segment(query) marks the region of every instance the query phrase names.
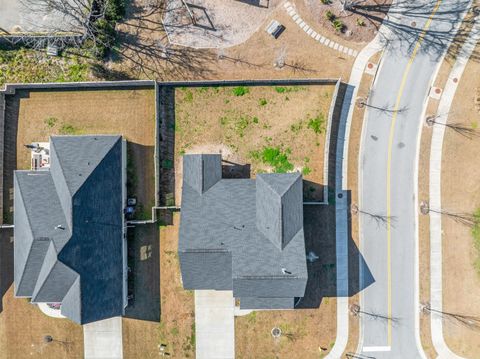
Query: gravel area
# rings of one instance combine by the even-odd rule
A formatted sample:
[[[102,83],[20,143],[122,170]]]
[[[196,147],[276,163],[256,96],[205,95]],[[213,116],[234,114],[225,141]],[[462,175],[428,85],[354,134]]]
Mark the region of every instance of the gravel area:
[[[190,14],[181,0],[168,0],[165,15],[163,20],[169,39],[172,43],[184,46],[198,48],[223,48],[237,45],[245,41],[264,24],[271,13],[281,4],[281,0],[191,0],[187,2]],[[194,25],[191,15],[196,20]]]

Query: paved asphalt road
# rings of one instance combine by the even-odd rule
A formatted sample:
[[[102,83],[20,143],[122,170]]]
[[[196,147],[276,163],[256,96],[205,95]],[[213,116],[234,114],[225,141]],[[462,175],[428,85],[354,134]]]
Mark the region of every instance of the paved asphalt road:
[[[422,358],[421,350],[417,347],[415,323],[418,310],[417,304],[416,281],[416,226],[415,169],[418,135],[423,122],[422,116],[432,78],[443,53],[447,48],[470,0],[416,1],[400,0],[390,12],[387,28],[392,30],[374,86],[368,102],[368,114],[363,136],[363,145],[360,160],[361,195],[360,210],[366,213],[361,214],[361,249],[366,265],[359,270],[365,288],[361,300],[361,352],[367,358]],[[367,214],[390,216],[386,223]]]

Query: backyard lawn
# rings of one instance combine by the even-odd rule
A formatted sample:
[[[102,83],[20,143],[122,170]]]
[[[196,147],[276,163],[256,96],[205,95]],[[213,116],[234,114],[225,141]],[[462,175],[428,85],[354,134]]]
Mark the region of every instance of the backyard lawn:
[[[308,197],[315,200],[323,200],[324,170],[324,150],[330,105],[334,89],[333,85],[319,86],[223,87],[180,88],[175,91],[175,164],[177,180],[176,198],[180,198],[181,156],[186,153],[221,153],[223,160],[242,165],[249,164],[252,177],[257,173],[268,172],[282,172],[301,171],[311,185],[305,186]]]

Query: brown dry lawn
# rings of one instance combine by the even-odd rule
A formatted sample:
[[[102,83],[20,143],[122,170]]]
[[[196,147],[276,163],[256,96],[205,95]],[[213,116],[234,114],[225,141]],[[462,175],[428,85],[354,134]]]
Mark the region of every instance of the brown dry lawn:
[[[154,124],[154,90],[141,90],[131,91],[70,91],[62,92],[22,91],[7,99],[7,127],[12,128],[17,121],[18,125],[16,142],[16,158],[17,168],[26,169],[29,165],[29,153],[22,145],[36,141],[47,141],[50,134],[122,134],[132,143],[130,152],[134,157],[138,182],[142,189],[136,191],[140,202],[147,204],[153,202],[154,190],[153,167]],[[0,343],[0,353],[10,358],[83,358],[83,332],[81,327],[68,320],[61,320],[48,317],[24,299],[13,298],[13,290],[12,279],[5,281],[6,277],[12,278],[11,263],[6,267],[2,262],[2,286],[10,287],[3,298],[3,310],[0,314],[0,332],[2,336]],[[43,336],[48,334],[59,341],[47,345],[42,344]]]
[[[475,270],[474,263],[480,257],[480,253],[475,250],[470,228],[459,224],[444,216],[443,227],[443,290],[444,311],[452,313],[477,316],[480,311],[480,273]],[[446,130],[444,141],[442,164],[442,205],[444,209],[458,213],[472,213],[480,207],[480,173],[476,165],[480,148],[479,137],[474,137],[471,141],[451,130]],[[471,128],[477,128],[480,109],[477,100],[480,94],[480,79],[472,74],[478,74],[480,70],[480,64],[474,61],[470,61],[462,78],[453,103],[449,119],[449,123],[459,123]],[[444,320],[444,333],[447,344],[457,354],[471,358],[477,357],[480,350],[480,332],[449,320]]]
[[[194,358],[195,342],[194,311],[194,303],[193,292],[184,290],[181,283],[180,267],[177,253],[178,241],[179,215],[173,215],[173,225],[160,228],[160,294],[161,322],[145,321],[123,318],[124,358],[159,358],[159,344],[166,344],[166,352],[170,353],[170,357],[179,359]]]
[[[287,161],[293,165],[293,169],[303,171],[305,179],[316,184],[308,191],[308,195],[315,199],[322,199],[322,192],[320,184],[324,184],[323,172],[325,135],[334,86],[323,86],[257,87],[233,88],[229,87],[186,89],[177,89],[176,94],[176,112],[175,137],[177,178],[181,179],[181,155],[185,153],[197,153],[202,152],[221,153],[224,160],[242,164],[251,164],[252,175],[262,172],[275,170],[272,165],[262,160],[261,153],[264,148],[275,148],[287,156]],[[180,198],[180,181],[176,180],[177,188],[176,198]],[[246,91],[242,96],[235,96],[236,91]]]

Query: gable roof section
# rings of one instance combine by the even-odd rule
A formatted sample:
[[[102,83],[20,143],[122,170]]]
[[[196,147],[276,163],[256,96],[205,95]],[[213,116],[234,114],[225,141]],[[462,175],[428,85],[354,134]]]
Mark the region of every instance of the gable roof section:
[[[198,176],[201,172],[188,169],[192,162],[189,157],[201,157],[206,155],[189,155],[184,158],[184,177],[182,193],[182,206],[179,239],[179,252],[183,281],[193,288],[205,288],[209,281],[197,273],[191,273],[192,264],[195,251],[226,251],[231,253],[231,263],[224,263],[224,272],[231,272],[232,278],[229,289],[235,290],[237,280],[246,280],[237,284],[239,288],[252,278],[261,280],[268,278],[270,287],[265,290],[281,297],[291,297],[303,295],[307,276],[303,224],[302,181],[300,174],[264,174],[257,176],[257,180],[249,179],[220,179],[206,191],[200,193],[190,185],[199,179],[193,180],[187,176],[194,175]],[[278,224],[280,229],[270,239],[260,230],[258,222],[270,227]],[[202,259],[203,272],[212,273],[214,267],[218,272],[217,263],[208,263]],[[296,279],[300,285],[277,285],[279,280],[286,277]],[[294,216],[295,223],[284,223],[291,219],[288,214],[293,211],[299,213]],[[216,155],[218,168],[221,172],[221,157]],[[256,282],[252,288],[253,292],[258,291]],[[281,226],[293,228],[287,231]],[[285,232],[290,236],[285,241]],[[286,269],[290,274],[285,274],[282,269]],[[262,201],[261,206],[256,201]],[[274,212],[271,217],[269,212]]]
[[[15,171],[15,233],[15,295],[32,297],[32,302],[62,302],[62,313],[74,321],[83,324],[123,313],[122,210],[122,144],[120,136],[53,136],[51,140],[51,168],[46,171]]]

